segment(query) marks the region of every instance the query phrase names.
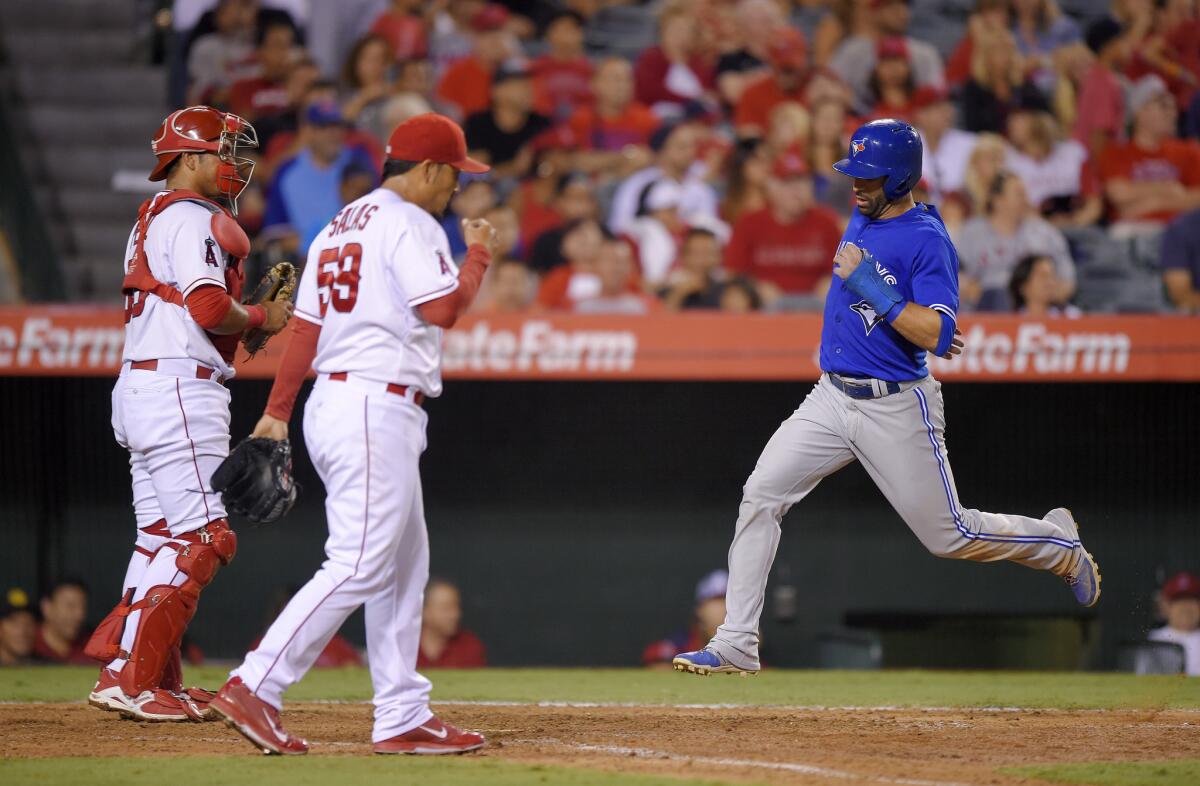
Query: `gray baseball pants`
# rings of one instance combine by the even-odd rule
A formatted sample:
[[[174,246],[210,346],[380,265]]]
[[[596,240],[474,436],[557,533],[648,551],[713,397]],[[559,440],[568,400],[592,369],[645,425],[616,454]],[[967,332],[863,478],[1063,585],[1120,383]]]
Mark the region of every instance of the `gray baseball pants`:
[[[901,392],[874,399],[851,399],[824,375],[806,398],[769,440],[745,485],[728,561],[727,617],[710,644],[724,659],[742,668],[758,669],[759,625],[768,577],[780,539],[782,517],[824,478],[858,459],[889,502],[929,551],[939,557],[984,561],[1008,560],[1063,576],[1073,569],[1082,550],[1075,533],[1047,520],[961,508],[943,436],[945,425],[940,383],[930,377],[901,385]]]

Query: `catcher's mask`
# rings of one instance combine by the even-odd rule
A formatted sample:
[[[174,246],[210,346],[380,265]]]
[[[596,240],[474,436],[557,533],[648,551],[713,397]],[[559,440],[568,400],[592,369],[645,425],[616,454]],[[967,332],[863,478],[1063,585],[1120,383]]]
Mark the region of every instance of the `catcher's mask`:
[[[257,148],[259,143],[254,127],[241,117],[206,106],[194,106],[172,112],[164,121],[150,146],[159,161],[148,178],[152,181],[165,180],[167,168],[184,152],[215,153],[220,161],[217,173],[217,190],[229,206],[232,213],[237,215],[237,199],[251,180],[255,164],[253,159],[238,155],[242,148]]]

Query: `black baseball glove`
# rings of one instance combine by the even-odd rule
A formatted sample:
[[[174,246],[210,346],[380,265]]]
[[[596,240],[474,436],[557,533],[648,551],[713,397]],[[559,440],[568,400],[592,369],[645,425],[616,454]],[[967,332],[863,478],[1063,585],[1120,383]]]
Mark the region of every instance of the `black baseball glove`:
[[[212,475],[212,487],[221,494],[222,500],[228,512],[242,515],[257,523],[271,523],[285,516],[297,500],[299,488],[293,477],[290,441],[249,437],[240,442]]]

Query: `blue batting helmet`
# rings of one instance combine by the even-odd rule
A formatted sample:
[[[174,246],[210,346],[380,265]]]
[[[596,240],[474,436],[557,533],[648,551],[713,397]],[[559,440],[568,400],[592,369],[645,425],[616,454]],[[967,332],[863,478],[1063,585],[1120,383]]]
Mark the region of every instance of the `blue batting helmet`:
[[[849,145],[848,157],[833,164],[834,170],[851,177],[867,179],[886,177],[884,184],[884,195],[890,202],[908,193],[919,182],[922,172],[922,141],[916,130],[907,123],[893,119],[880,119],[862,125],[854,132]]]

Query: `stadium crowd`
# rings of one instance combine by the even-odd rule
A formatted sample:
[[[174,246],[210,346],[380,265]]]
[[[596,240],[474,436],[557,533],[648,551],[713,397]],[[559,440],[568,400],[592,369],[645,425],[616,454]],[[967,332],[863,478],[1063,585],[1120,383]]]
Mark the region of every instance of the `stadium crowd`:
[[[848,179],[831,172],[859,123],[884,116],[911,121],[925,139],[925,165],[916,198],[937,205],[960,251],[962,308],[1069,317],[1084,311],[1200,311],[1200,28],[1196,0],[1113,0],[1106,15],[1075,19],[1050,0],[976,0],[960,42],[946,53],[921,37],[908,0],[676,0],[640,4],[608,0],[522,0],[501,4],[470,0],[379,0],[363,19],[337,73],[326,73],[306,44],[302,4],[281,0],[224,0],[187,4],[211,6],[181,38],[182,101],[226,107],[254,122],[262,145],[254,185],[242,199],[241,219],[267,259],[302,256],[323,225],[345,204],[377,186],[388,129],[414,114],[438,110],[462,122],[472,155],[493,165],[487,176],[465,176],[443,222],[455,253],[464,253],[459,219],[485,217],[499,229],[501,254],[477,308],[486,312],[541,310],[637,314],[680,309],[778,310],[819,308],[829,281],[830,262],[853,205]],[[638,52],[603,44],[598,34],[619,19],[658,33]]]

